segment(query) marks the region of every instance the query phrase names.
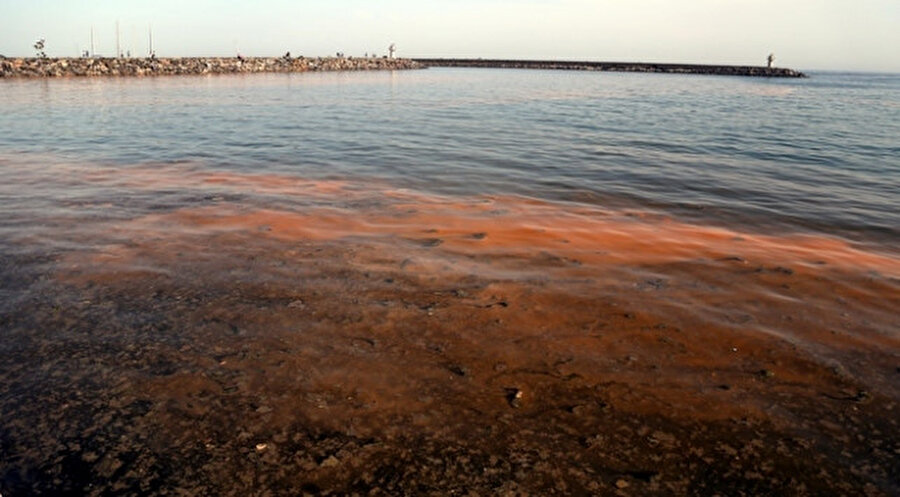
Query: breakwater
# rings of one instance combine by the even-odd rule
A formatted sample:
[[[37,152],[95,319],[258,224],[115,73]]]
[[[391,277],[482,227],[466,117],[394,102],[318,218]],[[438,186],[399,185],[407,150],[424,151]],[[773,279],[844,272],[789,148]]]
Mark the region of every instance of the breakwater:
[[[134,76],[224,74],[283,72],[385,70],[422,69],[422,64],[409,59],[385,58],[325,57],[284,57],[230,57],[224,58],[202,57],[167,58],[0,58],[0,78],[33,77]]]
[[[435,67],[469,67],[568,70],[625,72],[700,74],[712,75],[797,78],[807,77],[804,73],[787,68],[756,66],[681,64],[617,62],[557,61],[522,60],[472,59],[448,59],[421,58],[413,60],[426,66]]]

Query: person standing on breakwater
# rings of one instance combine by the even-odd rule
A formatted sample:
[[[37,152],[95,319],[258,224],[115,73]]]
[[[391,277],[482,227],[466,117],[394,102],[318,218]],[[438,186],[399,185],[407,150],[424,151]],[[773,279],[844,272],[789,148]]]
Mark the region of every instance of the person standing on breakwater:
[[[775,59],[774,53],[770,53],[767,58],[767,66],[769,69],[773,68]]]

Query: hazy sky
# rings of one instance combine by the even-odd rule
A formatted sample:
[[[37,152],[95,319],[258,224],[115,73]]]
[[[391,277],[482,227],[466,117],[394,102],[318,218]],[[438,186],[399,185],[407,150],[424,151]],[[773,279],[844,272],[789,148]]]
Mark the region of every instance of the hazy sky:
[[[154,46],[159,56],[230,55],[280,55],[289,50],[296,55],[385,53],[389,43],[396,42],[399,56],[546,58],[625,61],[763,64],[767,53],[775,52],[778,65],[804,69],[844,69],[900,72],[900,0],[384,0],[379,2],[370,0],[0,0],[0,54],[11,56],[33,55],[32,43],[43,36],[49,56],[72,56],[90,47],[90,30],[93,25],[96,53],[112,56],[115,52],[115,22],[119,20],[121,48],[145,56],[148,48],[148,27],[152,25]]]

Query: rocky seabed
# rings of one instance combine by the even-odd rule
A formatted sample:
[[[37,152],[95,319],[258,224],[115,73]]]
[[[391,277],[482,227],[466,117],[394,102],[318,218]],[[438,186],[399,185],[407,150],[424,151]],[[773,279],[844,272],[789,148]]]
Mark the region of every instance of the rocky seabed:
[[[423,65],[409,59],[387,58],[321,57],[299,57],[185,58],[0,58],[0,78],[29,77],[132,76],[183,75],[261,73],[277,72],[281,73],[323,71],[396,70],[423,68]]]

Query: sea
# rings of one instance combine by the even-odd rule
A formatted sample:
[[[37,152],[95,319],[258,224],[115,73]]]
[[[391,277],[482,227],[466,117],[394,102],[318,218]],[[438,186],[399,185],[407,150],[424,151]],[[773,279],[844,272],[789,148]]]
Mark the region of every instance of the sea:
[[[0,80],[0,491],[5,495],[157,495],[515,493],[591,495],[631,488],[640,495],[897,494],[900,381],[900,74],[813,72],[803,79],[499,69],[432,68],[406,71],[201,76]]]
[[[96,196],[96,203],[110,203],[119,215],[137,215],[162,205],[185,206],[195,197],[183,190],[145,185],[137,192],[69,184],[61,165],[79,170],[169,167],[179,164],[202,170],[281,175],[309,180],[340,180],[363,184],[377,182],[427,193],[457,196],[509,194],[557,202],[640,208],[705,223],[765,231],[813,231],[864,243],[898,244],[900,232],[900,74],[811,72],[808,79],[779,79],[709,76],[525,70],[433,68],[425,70],[386,72],[25,80],[0,81],[3,111],[0,115],[0,200],[4,213],[0,226],[10,236],[11,225],[62,207],[72,197]]]

